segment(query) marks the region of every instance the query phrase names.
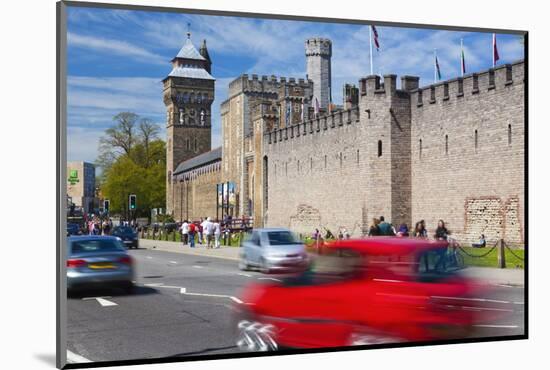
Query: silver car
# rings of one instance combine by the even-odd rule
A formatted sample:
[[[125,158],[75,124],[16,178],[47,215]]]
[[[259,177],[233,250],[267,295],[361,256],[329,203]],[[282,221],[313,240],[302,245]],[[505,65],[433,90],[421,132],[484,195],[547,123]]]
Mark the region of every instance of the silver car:
[[[263,229],[254,229],[251,234],[241,245],[239,267],[242,270],[246,270],[252,267],[259,268],[262,272],[267,273],[278,271],[306,269],[309,264],[309,259],[304,245],[290,230],[281,228],[267,228]]]
[[[130,293],[133,289],[134,272],[133,259],[128,254],[120,238],[109,236],[75,236],[68,238],[67,281],[67,289],[71,291],[78,287],[93,286],[104,288],[121,287]]]

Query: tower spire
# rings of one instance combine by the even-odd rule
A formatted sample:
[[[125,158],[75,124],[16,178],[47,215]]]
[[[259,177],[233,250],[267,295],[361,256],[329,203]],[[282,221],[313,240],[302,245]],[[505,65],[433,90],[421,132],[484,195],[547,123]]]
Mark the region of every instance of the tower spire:
[[[187,37],[189,40],[191,36],[191,32],[190,29],[191,25],[189,21],[187,24],[187,29],[188,29],[187,33]]]

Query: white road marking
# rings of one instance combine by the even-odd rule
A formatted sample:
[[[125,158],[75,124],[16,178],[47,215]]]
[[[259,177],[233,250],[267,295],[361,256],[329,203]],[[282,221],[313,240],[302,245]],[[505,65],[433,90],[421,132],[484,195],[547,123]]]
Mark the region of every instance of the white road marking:
[[[516,287],[515,286],[506,284],[494,284],[497,286],[512,288]]]
[[[244,273],[237,273],[237,275],[248,277],[252,277],[252,275]]]
[[[524,302],[513,302],[513,304],[520,305],[524,305]]]
[[[118,304],[114,302],[106,300],[107,299],[101,298],[96,298],[97,302],[101,304],[101,306],[105,307],[108,306],[117,306]]]
[[[262,280],[271,280],[281,282],[281,280],[279,279],[267,277],[261,277],[257,279]]]
[[[495,311],[510,312],[514,312],[513,310],[509,309],[490,308],[480,307],[475,307],[463,306],[462,308],[464,309],[478,311]],[[455,307],[457,306],[448,305],[451,307]]]
[[[186,288],[182,287],[180,290],[181,295],[182,294],[185,294],[186,292]]]
[[[241,304],[243,303],[241,300],[233,296],[228,297],[235,302]]]
[[[144,284],[144,286],[151,287],[158,287],[164,285],[164,283],[150,283],[148,284]]]
[[[202,266],[194,265],[191,267],[201,269],[204,267]]]
[[[176,264],[177,264],[177,261],[169,261],[169,263]]]
[[[103,296],[99,297],[87,297],[81,299],[83,300],[94,300],[98,298],[113,298],[110,296]]]
[[[512,302],[509,301],[496,300],[484,298],[476,298],[458,297],[438,296],[431,296],[431,298],[444,299],[455,300],[474,301],[481,302],[502,303],[508,304]]]
[[[152,259],[154,257],[149,256],[145,257],[148,259]]]
[[[475,327],[492,328],[506,328],[511,329],[518,328],[518,326],[516,325],[474,325]]]
[[[179,289],[182,287],[177,286],[161,285],[157,286],[160,288],[166,288]]]
[[[92,361],[69,350],[67,350],[67,362],[70,363],[87,363],[92,362]]]

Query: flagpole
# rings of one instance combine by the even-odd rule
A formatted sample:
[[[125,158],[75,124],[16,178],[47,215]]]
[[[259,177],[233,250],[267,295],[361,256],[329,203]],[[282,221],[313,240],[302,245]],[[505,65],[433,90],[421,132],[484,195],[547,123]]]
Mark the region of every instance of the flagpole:
[[[437,81],[437,73],[436,58],[437,58],[436,55],[436,50],[438,49],[434,49],[434,85]]]
[[[464,74],[464,65],[463,48],[463,40],[461,37],[461,50],[460,63],[461,75],[463,78]]]
[[[373,75],[373,59],[372,42],[372,26],[373,25],[369,26],[369,32],[370,50],[370,75]]]

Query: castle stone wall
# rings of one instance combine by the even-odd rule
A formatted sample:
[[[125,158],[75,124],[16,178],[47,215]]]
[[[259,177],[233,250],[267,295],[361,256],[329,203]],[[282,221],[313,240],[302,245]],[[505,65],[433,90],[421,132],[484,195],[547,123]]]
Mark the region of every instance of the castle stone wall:
[[[414,91],[411,95],[412,131],[412,215],[414,222],[425,218],[430,234],[434,231],[438,219],[443,219],[455,237],[468,243],[476,241],[482,233],[492,242],[504,237],[507,242],[521,244],[523,240],[524,188],[525,163],[524,150],[524,63],[520,62],[510,66],[500,66],[494,72],[494,84],[490,84],[490,74],[486,71],[477,75],[478,85],[475,90],[475,75],[466,76],[463,81],[463,89],[460,93],[460,79],[434,85],[433,99],[430,86]],[[422,91],[422,104],[418,99],[419,91]]]

